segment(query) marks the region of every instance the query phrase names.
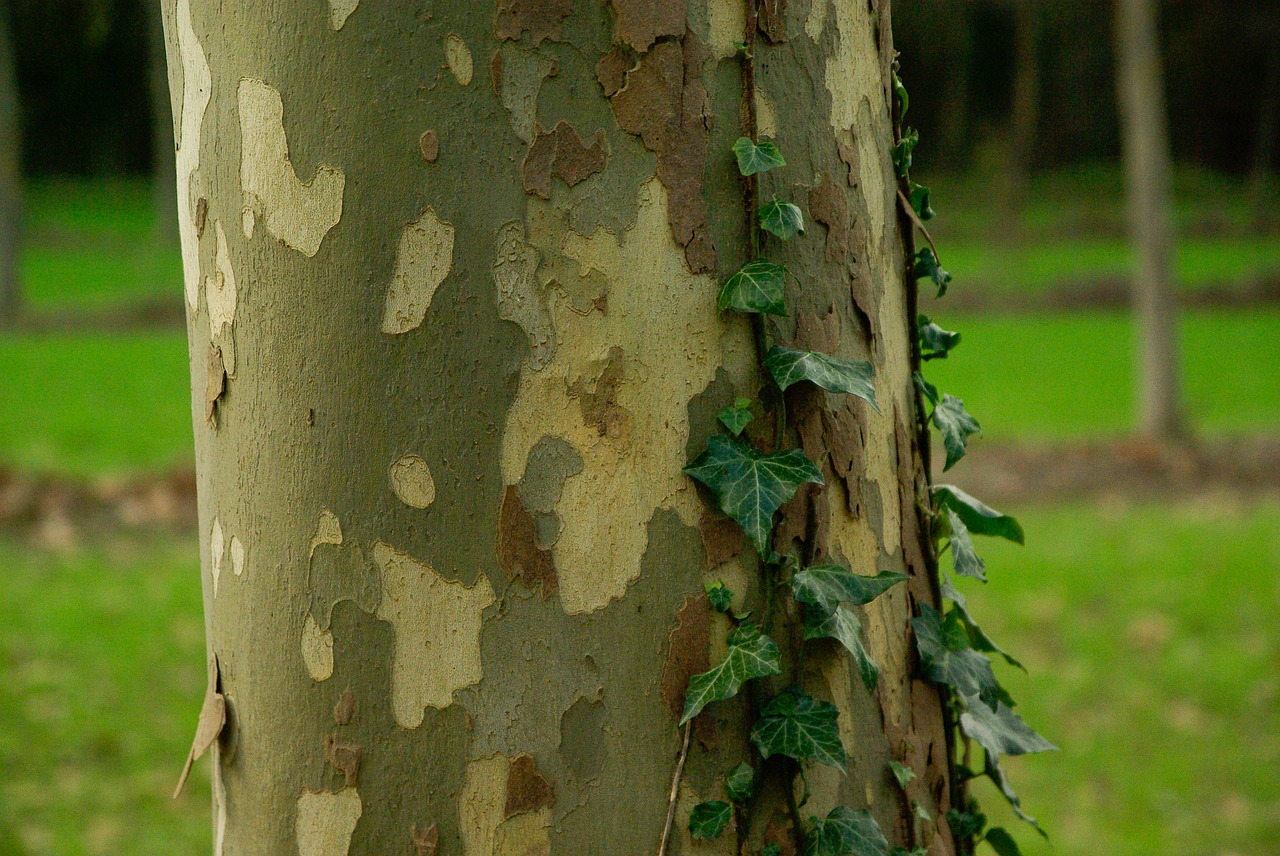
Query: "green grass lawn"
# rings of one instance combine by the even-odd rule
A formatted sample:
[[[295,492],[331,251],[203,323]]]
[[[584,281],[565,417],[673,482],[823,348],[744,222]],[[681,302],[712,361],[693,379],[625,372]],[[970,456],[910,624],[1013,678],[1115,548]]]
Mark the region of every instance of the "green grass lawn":
[[[1280,849],[1280,795],[1273,786],[1280,753],[1280,580],[1280,502],[1247,503],[1208,500],[1172,506],[1101,504],[1023,510],[1028,547],[983,544],[992,583],[968,586],[971,606],[989,632],[1027,663],[1029,676],[1004,667],[1000,675],[1029,721],[1063,748],[1061,752],[1008,761],[1026,808],[1052,832],[1057,848],[1051,851],[1009,817],[993,793],[978,791],[993,820],[1013,827],[1029,856],[1057,853],[1090,856],[1234,854],[1264,856]],[[166,854],[206,850],[209,837],[207,762],[201,762],[185,796],[176,803],[168,799],[194,727],[205,680],[196,545],[188,539],[121,541],[59,556],[0,539],[0,601],[10,606],[0,629],[0,763],[0,852],[7,834],[22,841],[30,854]]]

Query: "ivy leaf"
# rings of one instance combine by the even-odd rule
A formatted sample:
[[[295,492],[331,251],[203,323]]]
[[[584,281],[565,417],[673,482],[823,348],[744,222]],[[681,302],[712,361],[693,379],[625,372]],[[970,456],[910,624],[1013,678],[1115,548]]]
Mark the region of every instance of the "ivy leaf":
[[[751,402],[748,398],[737,397],[732,405],[723,409],[717,415],[717,419],[735,436],[740,435],[743,429],[752,421],[753,416],[750,411]]]
[[[729,773],[726,778],[726,793],[734,803],[744,803],[752,797],[755,787],[755,770],[746,762],[742,762]]]
[[[940,613],[927,604],[920,604],[921,615],[911,621],[917,640],[917,648],[927,676],[932,681],[952,686],[963,696],[976,696],[993,709],[998,703],[1000,691],[987,657],[970,647],[967,632],[958,621],[944,621]]]
[[[718,612],[723,613],[727,612],[730,607],[733,594],[731,590],[726,587],[722,581],[717,580],[713,583],[708,583],[704,584],[704,589],[712,607]]]
[[[941,593],[943,597],[952,600],[954,605],[953,609],[958,612],[967,630],[972,646],[976,649],[983,652],[1000,654],[1010,665],[1026,671],[1025,667],[1016,659],[995,644],[977,624],[972,615],[968,610],[966,600],[962,593],[951,583],[950,579],[944,576],[941,585]]]
[[[970,436],[981,433],[981,428],[978,422],[966,411],[962,400],[950,394],[943,394],[940,401],[935,405],[931,417],[932,421],[941,433],[946,451],[946,460],[944,471],[948,470],[964,456],[967,450],[967,441]]]
[[[707,840],[716,838],[721,834],[732,816],[732,808],[729,803],[722,801],[706,801],[696,805],[691,812],[689,823],[689,829],[693,837],[697,839]]]
[[[985,563],[976,553],[969,531],[957,514],[948,507],[946,513],[950,532],[949,543],[953,558],[955,570],[958,574],[986,582]]]
[[[766,845],[758,852],[758,856],[781,856],[782,852],[780,846],[776,844],[771,843]]]
[[[981,834],[987,823],[987,817],[980,812],[960,812],[952,810],[947,813],[947,820],[953,834],[958,839],[967,839]]]
[[[850,607],[840,604],[833,611],[827,612],[816,606],[806,609],[804,619],[804,639],[833,638],[845,647],[854,658],[863,682],[869,692],[874,692],[878,682],[878,668],[860,639],[861,625],[859,619]]]
[[[888,764],[900,787],[905,789],[906,785],[917,776],[910,767],[895,760],[890,760]]]
[[[774,513],[805,483],[824,484],[823,477],[814,464],[798,449],[772,453],[761,453],[741,442],[717,434],[710,438],[707,449],[683,471],[707,486],[716,497],[722,510],[737,521],[762,557],[768,555]]]
[[[745,136],[740,138],[733,144],[732,149],[736,156],[740,173],[744,176],[748,176],[767,171],[777,167],[785,166],[786,162],[776,145],[770,141],[763,141],[757,144]]]
[[[817,606],[826,611],[834,610],[842,601],[858,605],[868,603],[895,585],[907,579],[906,575],[885,570],[874,576],[858,575],[839,565],[818,565],[809,567],[795,574],[792,579],[793,595],[797,601]]]
[[[805,231],[803,214],[799,207],[791,203],[779,200],[774,195],[773,200],[760,208],[758,214],[761,228],[785,241]]]
[[[991,755],[1020,755],[1058,750],[1056,746],[1037,733],[1015,712],[1004,704],[1000,704],[993,710],[984,704],[972,704],[966,699],[968,709],[960,715],[961,728],[967,736],[976,741]]]
[[[920,185],[914,182],[909,182],[909,197],[912,207],[922,221],[927,221],[935,217],[935,211],[931,208],[930,189],[926,186]]]
[[[902,137],[895,145],[892,152],[892,158],[897,176],[905,179],[911,167],[913,151],[919,141],[918,132],[914,129],[907,129]]]
[[[1020,798],[1013,790],[1002,767],[1000,766],[996,757],[988,753],[986,757],[986,774],[997,786],[1012,808],[1016,816],[1029,824],[1047,840],[1048,836],[1038,823],[1036,819],[1025,813],[1021,806]]]
[[[680,723],[681,726],[700,713],[707,704],[728,699],[736,695],[745,681],[769,675],[779,674],[781,670],[780,653],[776,643],[753,623],[744,623],[729,635],[726,656],[708,671],[690,677],[687,688],[685,706]]]
[[[1004,538],[1021,545],[1026,541],[1022,527],[1014,518],[994,510],[955,486],[943,484],[933,486],[932,491],[935,501],[939,506],[953,510],[971,533]]]
[[[931,321],[928,316],[922,314],[917,317],[922,360],[926,360],[946,358],[950,350],[957,346],[961,339],[961,333],[948,331]]]
[[[852,394],[865,400],[879,413],[872,381],[874,370],[871,362],[845,359],[814,352],[775,346],[765,356],[764,365],[768,368],[779,388],[783,390],[800,381],[809,381],[831,392]]]
[[[806,838],[805,856],[887,856],[889,845],[873,816],[867,810],[855,810],[846,806],[837,806],[830,811],[824,820],[815,820]]]
[[[784,301],[784,285],[786,268],[765,259],[756,259],[745,264],[727,279],[718,295],[718,309],[722,311],[729,309],[745,313],[761,313],[782,316],[787,314]]]
[[[909,99],[907,91],[899,76],[895,72],[893,79],[894,92],[898,100],[898,120],[899,124],[905,116],[909,106]]]
[[[996,827],[987,832],[984,839],[992,848],[998,856],[1022,856],[1016,842],[1008,832],[1003,827]]]
[[[930,278],[938,288],[937,297],[944,296],[952,279],[951,274],[941,267],[939,261],[930,247],[925,247],[918,251],[913,258],[912,275],[915,279]]]
[[[773,699],[763,710],[750,732],[750,736],[765,760],[774,754],[783,754],[798,760],[812,759],[845,771],[846,759],[837,724],[838,710],[834,704],[814,699],[795,688],[788,688]]]

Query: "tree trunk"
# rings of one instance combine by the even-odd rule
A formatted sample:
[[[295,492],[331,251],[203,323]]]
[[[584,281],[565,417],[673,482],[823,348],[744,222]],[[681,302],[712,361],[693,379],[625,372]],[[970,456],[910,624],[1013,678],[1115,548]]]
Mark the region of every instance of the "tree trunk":
[[[7,4],[0,7],[0,324],[12,323],[21,311],[19,260],[22,208],[21,153],[21,125],[16,74],[16,63]]]
[[[173,190],[176,180],[174,111],[172,105],[166,61],[166,44],[160,3],[155,0],[148,0],[146,7],[149,29],[148,80],[151,99],[153,152],[152,178],[153,194],[153,235],[156,241],[168,245],[176,245],[179,239],[177,198]]]
[[[1007,216],[1003,219],[1007,237],[1022,237],[1023,216],[1040,112],[1040,84],[1039,51],[1041,16],[1037,0],[1019,0],[1014,5],[1015,71],[1009,137],[1009,158],[1005,167]]]
[[[788,167],[761,177],[761,191],[805,204],[818,225],[773,253],[801,280],[779,334],[786,343],[874,361],[879,414],[856,400],[812,390],[787,393],[789,431],[826,475],[826,490],[802,492],[781,511],[776,548],[795,545],[808,561],[841,560],[863,575],[894,569],[912,577],[865,607],[868,646],[882,670],[877,692],[867,693],[848,657],[823,641],[760,692],[776,693],[790,680],[838,706],[849,770],[806,768],[809,801],[797,812],[795,767],[771,757],[758,799],[723,838],[695,847],[687,827],[693,804],[724,796],[723,773],[749,756],[747,695],[713,705],[698,719],[678,792],[673,853],[738,853],[738,841],[795,843],[794,817],[824,814],[837,803],[870,809],[892,842],[950,854],[948,744],[939,689],[915,676],[910,620],[916,603],[939,604],[920,507],[925,484],[912,403],[913,324],[891,154],[889,5],[819,1],[770,19],[769,41],[755,40],[753,109],[743,111],[745,7],[730,0],[642,0],[407,4],[330,0],[328,9],[290,2],[165,0],[172,87],[181,93],[177,169],[187,293],[206,625],[214,675],[202,735],[222,734],[214,744],[215,852],[286,854],[655,853],[683,735],[677,725],[687,678],[722,656],[729,619],[708,609],[704,583],[725,580],[739,609],[765,609],[753,552],[681,471],[714,431],[719,410],[765,388],[750,323],[716,311],[717,283],[749,258],[743,186],[730,151],[745,121],[784,150]],[[904,796],[885,766],[893,758],[917,771]],[[936,820],[914,819],[908,796]]]
[[[1176,438],[1182,431],[1176,305],[1172,270],[1174,255],[1168,131],[1157,31],[1157,11],[1153,0],[1119,0],[1115,20],[1119,102],[1133,244],[1136,260],[1133,288],[1138,353],[1137,390],[1139,429],[1145,436],[1162,441]]]
[[[1249,183],[1249,196],[1251,216],[1253,227],[1260,232],[1273,229],[1279,218],[1274,210],[1275,182],[1273,163],[1280,133],[1280,46],[1271,40],[1266,60],[1266,77],[1259,105],[1259,116],[1254,137]]]

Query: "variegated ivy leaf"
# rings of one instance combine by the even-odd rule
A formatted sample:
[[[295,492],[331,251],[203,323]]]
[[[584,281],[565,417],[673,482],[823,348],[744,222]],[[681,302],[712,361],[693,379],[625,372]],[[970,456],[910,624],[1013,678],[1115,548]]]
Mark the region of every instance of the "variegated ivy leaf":
[[[784,287],[786,270],[783,266],[764,259],[755,259],[745,264],[727,279],[719,293],[717,306],[720,311],[728,309],[744,313],[760,313],[787,316],[784,298]]]
[[[917,641],[917,648],[927,677],[932,681],[952,686],[964,697],[974,696],[994,710],[1001,694],[988,658],[971,647],[967,632],[957,617],[954,621],[949,615],[946,620],[928,604],[920,604],[920,617],[911,620]]]
[[[1016,519],[993,509],[953,485],[942,484],[933,486],[932,493],[936,506],[953,510],[971,533],[1005,538],[1018,544],[1023,544],[1025,540],[1023,529]]]
[[[894,147],[892,151],[892,160],[894,164],[896,173],[900,177],[904,178],[908,175],[912,162],[913,150],[919,143],[919,133],[913,129],[905,129],[901,138]]]
[[[740,174],[744,176],[748,176],[767,171],[777,167],[785,166],[786,162],[775,144],[770,141],[763,141],[757,144],[745,136],[740,138],[733,144],[732,149],[736,156]]]
[[[953,558],[955,570],[958,574],[986,582],[985,563],[976,553],[969,531],[957,514],[949,508],[945,510],[950,531],[949,543]]]
[[[967,709],[961,715],[961,728],[967,736],[976,741],[991,755],[1020,755],[1051,751],[1056,751],[1058,747],[1037,733],[1015,712],[1004,704],[1000,704],[993,710],[976,699],[965,699]]]
[[[775,195],[773,200],[761,207],[758,213],[761,228],[785,241],[805,231],[803,215],[799,207],[791,203],[779,200]]]
[[[912,181],[908,183],[910,188],[909,197],[912,207],[922,222],[934,218],[935,213],[931,206],[931,196],[930,189],[926,186],[920,185]]]
[[[715,610],[722,613],[727,612],[731,605],[733,594],[731,590],[726,587],[722,581],[717,580],[713,583],[708,583],[704,584],[704,589],[707,595],[709,601]]]
[[[944,575],[941,584],[941,593],[943,597],[953,601],[953,610],[958,613],[968,633],[972,646],[977,650],[987,653],[998,653],[1012,666],[1026,671],[1025,667],[1016,659],[997,645],[977,624],[972,615],[967,608],[967,602],[964,596],[952,583],[949,577]]]
[[[809,381],[831,392],[852,394],[865,400],[879,413],[872,384],[873,367],[870,362],[839,358],[815,352],[776,346],[770,349],[764,360],[764,365],[768,368],[779,388],[783,390],[800,381]]]
[[[719,434],[709,438],[707,449],[683,471],[708,487],[715,496],[722,510],[739,523],[761,557],[769,555],[769,543],[773,525],[773,515],[805,483],[823,484],[823,476],[799,449],[773,453],[761,453],[744,443]]]
[[[753,417],[750,411],[751,401],[746,398],[740,397],[735,399],[734,403],[720,411],[717,415],[718,420],[735,436],[740,435],[743,429],[752,421]]]
[[[908,578],[903,574],[886,571],[870,576],[858,575],[837,564],[809,566],[792,577],[793,596],[800,602],[817,606],[828,611],[833,610],[842,601],[862,606]]]
[[[722,801],[709,801],[700,803],[694,807],[691,813],[689,823],[689,829],[693,837],[697,839],[707,840],[716,838],[721,834],[731,818],[732,808],[729,803]]]
[[[684,710],[680,722],[681,726],[698,715],[707,704],[733,697],[747,680],[780,673],[781,669],[779,649],[774,641],[762,633],[754,623],[745,623],[729,634],[727,655],[720,662],[706,672],[692,676],[688,683]]]
[[[734,803],[743,803],[750,799],[754,793],[755,785],[755,772],[749,763],[743,762],[729,772],[726,778],[726,793]]]
[[[812,759],[845,771],[846,759],[837,723],[838,709],[833,704],[815,699],[793,687],[785,690],[773,699],[762,711],[760,717],[752,727],[750,736],[764,759],[776,754],[786,755],[800,761]]]
[[[981,433],[981,428],[978,422],[966,411],[962,400],[950,394],[943,394],[932,411],[931,420],[941,433],[946,453],[945,471],[949,469],[963,457],[967,450],[967,441],[970,436]]]
[[[900,787],[905,789],[906,785],[913,779],[917,777],[915,773],[909,766],[892,759],[888,762],[891,770]]]
[[[931,279],[937,288],[937,297],[944,296],[952,279],[951,274],[940,266],[940,262],[931,248],[925,247],[918,251],[913,258],[912,275],[916,280],[927,278]]]
[[[846,648],[854,658],[862,680],[869,692],[874,692],[878,682],[878,669],[860,638],[861,626],[856,614],[848,605],[840,604],[832,611],[826,612],[816,605],[806,609],[804,619],[804,639],[833,638]]]
[[[867,810],[855,810],[846,806],[837,806],[830,811],[825,819],[815,821],[806,838],[805,856],[886,856],[889,851],[889,844],[873,816]]]
[[[951,350],[961,342],[961,333],[948,331],[931,321],[926,315],[920,314],[918,318],[918,330],[922,359],[927,361],[933,359],[946,358]]]

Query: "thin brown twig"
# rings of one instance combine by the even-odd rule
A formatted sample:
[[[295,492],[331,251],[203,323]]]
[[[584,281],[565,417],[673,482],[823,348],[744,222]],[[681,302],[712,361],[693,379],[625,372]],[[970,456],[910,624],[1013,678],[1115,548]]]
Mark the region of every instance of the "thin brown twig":
[[[922,234],[932,250],[939,265],[941,264],[937,248],[927,228],[917,214],[914,209],[909,199],[899,186],[897,190],[898,197],[904,207],[905,212]]]
[[[668,809],[659,848],[656,856],[665,856],[671,830],[673,825],[676,808],[679,785],[690,745],[692,720],[690,720],[685,727],[682,746],[672,780]]]

